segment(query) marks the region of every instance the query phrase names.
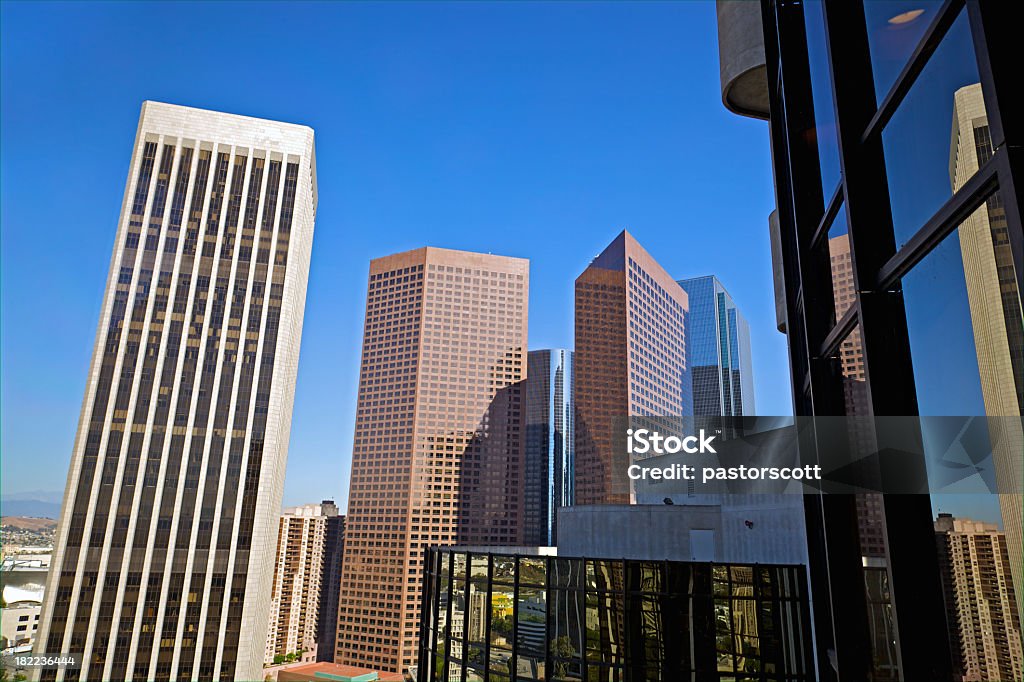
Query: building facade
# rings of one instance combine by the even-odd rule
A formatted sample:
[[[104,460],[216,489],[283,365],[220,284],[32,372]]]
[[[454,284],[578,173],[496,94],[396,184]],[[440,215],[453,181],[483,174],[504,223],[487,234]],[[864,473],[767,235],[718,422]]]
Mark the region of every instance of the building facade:
[[[993,524],[957,518],[949,514],[940,514],[935,522],[936,542],[939,552],[942,580],[946,597],[947,619],[954,662],[954,673],[965,681],[1010,680],[1024,679],[1024,648],[1021,637],[1021,624],[1011,576],[1011,562],[1006,535]]]
[[[306,127],[146,101],[139,122],[47,587],[37,652],[78,654],[84,662],[80,670],[42,671],[43,679],[259,679],[263,656],[272,576],[271,569],[284,476],[317,198],[313,131]]]
[[[527,375],[528,260],[432,248],[424,248],[373,260],[370,267],[339,612],[337,662],[403,673],[416,662],[423,549],[429,545],[462,542],[495,545],[517,543],[522,524],[523,382]]]
[[[547,546],[555,543],[556,533],[557,509],[574,504],[574,458],[573,351],[564,349],[531,350],[528,354],[528,375],[523,387],[525,398],[525,419],[524,514],[524,531],[522,542],[529,545]]]
[[[344,546],[345,524],[345,516],[337,514],[326,518],[324,557],[320,597],[317,633],[317,645],[316,662],[333,662],[337,638],[338,609]],[[321,504],[335,506],[333,500],[324,500]]]
[[[264,664],[269,665],[280,662],[274,658],[292,655],[299,661],[316,661],[318,653],[318,638],[321,595],[323,591],[329,520],[338,518],[338,508],[332,503],[325,502],[317,505],[307,505],[286,509],[280,518],[271,596],[271,604]],[[325,645],[333,651],[333,640]]]
[[[716,276],[712,275],[678,280],[679,284],[688,295],[689,305],[686,347],[689,381],[692,386],[693,416],[750,416],[755,414],[755,406],[749,326],[730,295]]]
[[[717,564],[683,561],[577,558],[525,548],[510,548],[506,554],[495,548],[450,547],[430,549],[427,554],[417,682],[528,680],[626,682],[729,679],[794,681],[813,679],[806,572],[801,566],[762,564]],[[478,620],[484,627],[466,630],[461,624]]]
[[[1024,232],[1021,225],[1022,133],[1015,27],[1008,4],[971,0],[944,3],[784,2],[743,3],[719,1],[719,43],[724,104],[735,112],[769,120],[776,189],[778,231],[773,230],[776,279],[780,283],[782,324],[788,336],[795,414],[880,416],[985,415],[995,455],[1000,512],[1008,530],[1020,520],[1020,408],[1019,340],[1022,324],[1019,302],[1024,273]],[[933,506],[942,502],[925,495],[881,494],[871,500],[881,555],[867,563],[858,537],[864,534],[862,495],[806,496],[819,670],[824,679],[954,679],[954,664],[944,631],[946,616],[933,523]],[[833,283],[832,254],[838,236],[846,235],[852,287]],[[928,472],[921,458],[904,458],[901,469],[926,483]],[[855,435],[871,439],[877,452],[900,446],[882,431]],[[846,389],[852,379],[863,393],[851,401]],[[1013,457],[1000,456],[1000,444],[1017,445]],[[913,449],[934,447],[921,436]]]
[[[624,419],[631,416],[682,416],[692,412],[684,386],[687,365],[685,347],[685,317],[689,309],[687,294],[628,232],[622,232],[587,268],[575,281],[575,375],[574,398],[576,409],[575,438],[576,446],[575,501],[580,504],[629,503],[632,496],[624,477],[614,472],[627,470],[625,440]]]

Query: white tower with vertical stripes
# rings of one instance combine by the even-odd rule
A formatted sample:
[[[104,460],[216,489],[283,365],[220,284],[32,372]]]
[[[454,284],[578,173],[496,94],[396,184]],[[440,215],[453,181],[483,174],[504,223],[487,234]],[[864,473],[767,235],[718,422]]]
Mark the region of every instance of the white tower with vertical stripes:
[[[313,131],[308,127],[146,101],[142,109],[74,448],[37,642],[37,653],[72,653],[84,660],[81,670],[42,671],[43,680],[261,680],[275,546],[285,470],[317,198]]]

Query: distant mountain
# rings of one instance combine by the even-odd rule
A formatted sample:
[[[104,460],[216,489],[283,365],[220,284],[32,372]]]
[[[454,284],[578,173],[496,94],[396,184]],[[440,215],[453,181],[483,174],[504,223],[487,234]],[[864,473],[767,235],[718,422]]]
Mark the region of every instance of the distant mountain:
[[[0,512],[4,516],[16,516],[49,518],[56,519],[60,515],[63,493],[56,491],[28,491],[30,492],[10,493],[5,492],[0,499]]]
[[[0,496],[3,501],[39,501],[46,502],[61,503],[63,498],[63,492],[58,490],[34,490],[36,491],[18,492],[10,492],[4,491]]]

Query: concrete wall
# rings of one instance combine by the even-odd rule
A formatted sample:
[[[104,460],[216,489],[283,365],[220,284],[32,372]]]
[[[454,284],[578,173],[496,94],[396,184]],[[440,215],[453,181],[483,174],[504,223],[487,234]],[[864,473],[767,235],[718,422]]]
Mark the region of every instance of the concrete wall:
[[[762,24],[759,2],[748,0],[718,0],[716,4],[719,42],[720,74],[723,104],[733,113],[756,118],[767,119],[769,115],[769,105]]]
[[[655,505],[598,505],[576,506],[559,510],[558,529],[558,555],[565,556],[688,561],[708,559],[694,554],[699,548],[691,547],[691,530],[710,530],[714,532],[715,562],[807,564],[807,549],[805,536],[802,497],[798,495],[731,495],[724,500],[711,496],[695,497],[694,504]]]

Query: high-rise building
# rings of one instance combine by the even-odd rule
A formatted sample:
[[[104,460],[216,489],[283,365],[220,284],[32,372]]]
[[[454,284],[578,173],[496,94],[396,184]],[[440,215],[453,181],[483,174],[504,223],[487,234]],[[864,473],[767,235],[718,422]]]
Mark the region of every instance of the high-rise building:
[[[321,662],[333,662],[337,638],[337,625],[344,543],[345,525],[345,515],[327,516],[326,523],[324,557],[317,631],[317,652],[316,661]],[[334,505],[333,500],[323,500],[322,505]]]
[[[619,482],[614,470],[627,471],[625,447],[617,447],[616,423],[632,415],[677,417],[689,413],[690,407],[683,387],[686,368],[684,318],[688,310],[687,294],[628,232],[623,231],[587,268],[575,281],[575,375],[574,398],[576,408],[575,439],[576,445],[575,502],[579,504],[626,503],[632,501],[629,487]]]
[[[1018,571],[1022,560],[1012,544],[1020,539],[1020,397],[1022,392],[1020,291],[1024,288],[1024,229],[1021,218],[1024,160],[1014,151],[1024,145],[1024,116],[1020,107],[1015,7],[1006,3],[953,0],[947,3],[811,2],[717,0],[722,101],[733,112],[769,121],[777,209],[770,223],[780,329],[787,331],[795,416],[907,417],[941,415],[974,415],[976,434],[989,427],[1011,562]],[[954,665],[945,630],[946,615],[934,531],[934,497],[883,491],[873,496],[805,495],[819,674],[822,679],[954,679]],[[902,431],[865,428],[858,433],[886,469],[897,451],[918,450],[925,456],[900,458],[899,471],[924,485],[930,472],[925,460],[944,456],[944,446],[923,426]],[[833,285],[830,266],[839,235],[847,235],[849,286]],[[827,456],[837,443],[812,439],[801,443],[801,457]],[[863,551],[865,500],[880,534]],[[995,496],[978,505],[979,513],[993,514]],[[980,607],[967,609],[965,617],[980,618]]]
[[[993,524],[957,518],[949,514],[939,514],[935,528],[943,584],[946,594],[947,622],[956,673],[964,680],[1024,680],[1024,647],[1021,636],[1021,624],[1011,577],[1011,563],[1006,535]]]
[[[423,555],[427,546],[464,543],[492,545],[518,543],[522,518],[523,397],[520,383],[527,375],[528,260],[429,247],[373,260],[370,266],[339,612],[337,662],[402,672],[415,665]]]
[[[316,662],[318,651],[318,637],[321,595],[324,588],[323,582],[329,521],[338,518],[338,509],[332,502],[287,508],[281,515],[270,599],[271,605],[264,663],[268,665],[275,663],[275,658],[294,655],[296,661]],[[324,644],[333,651],[333,641]]]
[[[1018,611],[1024,610],[1024,498],[1019,484],[1024,480],[1024,436],[1019,419],[1003,419],[1024,415],[1024,329],[1019,291],[1016,279],[1006,211],[1001,194],[995,193],[960,225],[958,234],[982,397],[986,416],[998,417],[989,421],[1000,496],[1000,508],[1018,601]],[[959,88],[954,94],[953,133],[950,151],[949,170],[952,190],[959,190],[993,155],[993,142],[981,87],[978,83]]]
[[[573,377],[573,351],[564,349],[532,350],[528,355],[528,375],[523,387],[525,398],[525,444],[523,510],[524,531],[522,541],[528,545],[551,545],[555,543],[557,509],[573,504],[574,476],[574,448],[572,387]]]
[[[282,494],[317,197],[313,131],[308,127],[146,101],[142,108],[67,484],[50,575],[36,651],[77,654],[82,669],[42,670],[43,679],[260,679],[270,601],[273,553]]]
[[[731,297],[717,277],[710,275],[679,280],[679,284],[688,295],[689,307],[687,330],[686,358],[693,392],[692,402],[694,416],[754,416],[755,408],[749,326]]]

